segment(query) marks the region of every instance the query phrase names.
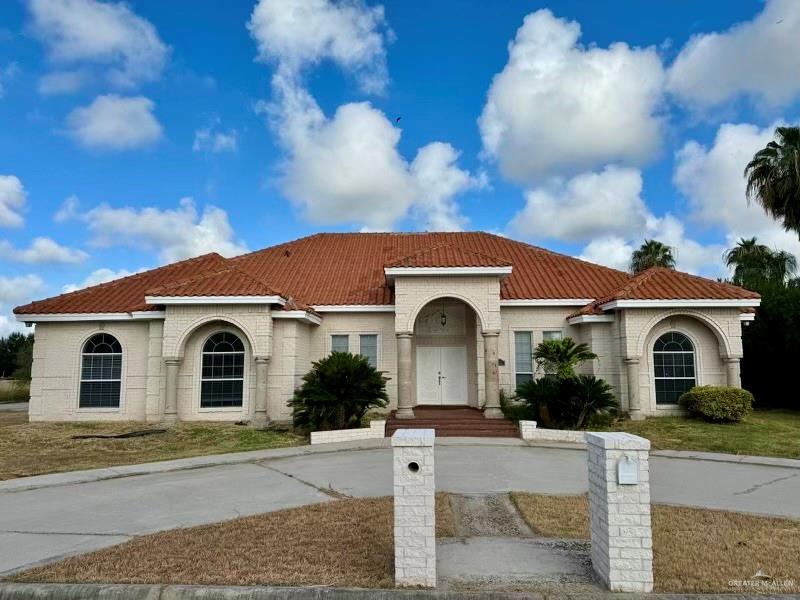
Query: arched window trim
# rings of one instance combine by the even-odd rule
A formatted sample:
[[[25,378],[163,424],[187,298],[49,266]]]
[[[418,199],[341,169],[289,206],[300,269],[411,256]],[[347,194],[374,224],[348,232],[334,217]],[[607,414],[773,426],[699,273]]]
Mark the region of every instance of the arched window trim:
[[[90,411],[97,410],[117,410],[121,407],[123,367],[123,347],[116,336],[107,332],[96,332],[89,337],[82,343],[79,370],[78,409]]]
[[[679,396],[692,387],[699,385],[698,380],[699,370],[698,366],[697,343],[689,333],[672,328],[658,334],[651,345],[651,353],[653,365],[654,397],[656,406],[673,406],[677,404]],[[681,350],[671,349],[656,350],[658,343],[666,336],[675,334],[680,335],[683,339]],[[680,384],[671,386],[671,390],[659,390],[659,381],[681,382]],[[663,374],[666,367],[673,368],[673,374],[669,376]],[[672,359],[668,361],[663,358],[659,361],[656,357],[658,355],[664,357],[668,356]],[[677,356],[682,357],[678,362],[673,359]],[[685,349],[684,343],[688,343],[690,349]],[[691,375],[687,375],[687,366],[690,370]],[[685,357],[690,357],[691,361],[687,362]],[[671,339],[670,343],[675,343]]]
[[[200,355],[200,382],[199,407],[201,411],[213,411],[240,410],[244,405],[246,390],[245,382],[247,377],[246,358],[246,348],[240,333],[226,329],[213,331],[202,343]],[[231,336],[235,341],[213,341],[218,336]],[[228,344],[228,348],[217,350],[217,346]]]

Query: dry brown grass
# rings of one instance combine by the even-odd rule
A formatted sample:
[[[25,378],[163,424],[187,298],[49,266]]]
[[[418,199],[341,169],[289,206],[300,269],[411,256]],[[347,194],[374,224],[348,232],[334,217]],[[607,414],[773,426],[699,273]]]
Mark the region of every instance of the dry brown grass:
[[[393,543],[392,534],[393,504],[391,498],[340,500],[243,518],[217,524],[171,531],[137,538],[127,543],[32,570],[12,578],[17,581],[35,582],[84,582],[159,583],[213,585],[306,585],[388,587],[393,585]],[[454,519],[447,496],[441,493],[437,497],[437,537],[454,536]]]
[[[730,585],[730,581],[750,579],[759,569],[777,581],[789,579],[795,582],[795,589],[768,589],[764,591],[789,593],[800,589],[800,522],[787,519],[761,517],[731,512],[660,505],[654,505],[652,513],[655,591],[679,593],[717,593],[745,591]],[[587,497],[583,496],[555,496],[515,493],[511,496],[524,518],[538,534],[549,537],[589,538]]]
[[[23,413],[0,412],[0,456],[0,480],[49,473],[165,460],[203,455],[291,446],[305,443],[305,438],[287,431],[263,429],[220,423],[181,423],[171,427],[165,433],[135,438],[74,440],[71,436],[86,434],[117,434],[129,431],[164,428],[160,425],[129,422],[113,423],[27,423],[27,415]]]

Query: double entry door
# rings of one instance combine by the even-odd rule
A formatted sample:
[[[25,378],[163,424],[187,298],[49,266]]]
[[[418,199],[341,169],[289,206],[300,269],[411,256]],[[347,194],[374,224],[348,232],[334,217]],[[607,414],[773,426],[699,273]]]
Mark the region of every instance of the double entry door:
[[[416,346],[417,404],[430,405],[464,405],[468,404],[467,389],[467,357],[466,346]]]

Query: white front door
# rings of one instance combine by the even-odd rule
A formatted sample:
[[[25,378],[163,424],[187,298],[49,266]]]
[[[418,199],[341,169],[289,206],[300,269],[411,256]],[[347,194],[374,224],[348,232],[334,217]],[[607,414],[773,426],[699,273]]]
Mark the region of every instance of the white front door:
[[[465,346],[420,346],[416,348],[417,362],[417,403],[429,405],[466,405],[468,401],[467,394],[467,355]]]

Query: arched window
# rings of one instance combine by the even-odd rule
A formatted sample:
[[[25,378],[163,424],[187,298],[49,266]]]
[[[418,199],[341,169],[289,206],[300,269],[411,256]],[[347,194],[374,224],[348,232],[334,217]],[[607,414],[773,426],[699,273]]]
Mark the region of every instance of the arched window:
[[[656,399],[656,404],[676,404],[681,395],[696,385],[695,368],[695,355],[694,348],[690,340],[684,334],[677,332],[669,332],[660,336],[654,344],[653,353]]]
[[[81,374],[79,400],[79,408],[118,408],[120,404],[121,384],[122,348],[118,340],[112,335],[105,333],[101,333],[93,336],[85,343],[82,352]]]
[[[244,374],[244,345],[240,338],[229,332],[219,332],[208,338],[203,347],[202,356],[201,395],[201,408],[241,407],[243,402]]]

